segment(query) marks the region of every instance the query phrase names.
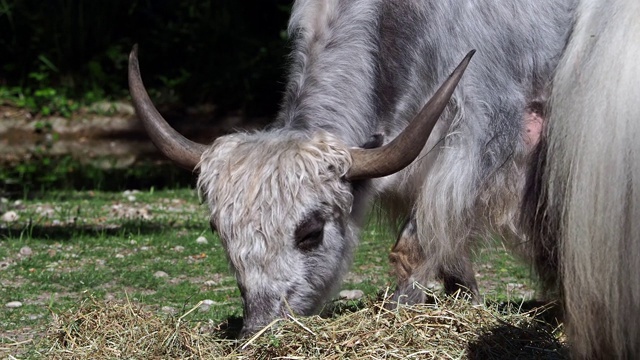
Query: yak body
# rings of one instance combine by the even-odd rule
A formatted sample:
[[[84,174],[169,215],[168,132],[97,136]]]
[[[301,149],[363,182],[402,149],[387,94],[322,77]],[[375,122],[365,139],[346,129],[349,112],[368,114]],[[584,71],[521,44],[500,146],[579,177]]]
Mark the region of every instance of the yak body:
[[[422,1],[336,0],[332,1],[296,1],[288,28],[294,41],[291,70],[282,108],[273,129],[253,134],[237,134],[219,138],[201,157],[199,187],[210,205],[213,225],[220,234],[241,287],[245,304],[245,332],[253,331],[285,312],[288,307],[301,314],[312,314],[332,295],[349,266],[361,224],[373,197],[379,197],[397,219],[416,212],[418,237],[428,257],[399,287],[396,298],[404,302],[422,301],[423,292],[412,285],[438,277],[453,286],[478,290],[467,254],[474,235],[486,233],[486,224],[491,224],[491,230],[519,240],[516,224],[520,194],[524,185],[524,164],[529,152],[527,122],[531,109],[544,101],[555,68],[571,30],[574,5],[570,0],[546,0],[533,3],[502,1]],[[417,161],[403,171],[383,179],[346,183],[339,181],[349,167],[346,148],[366,145],[374,136],[387,143],[403,130],[455,65],[471,49],[479,50]],[[325,225],[323,240],[317,251],[299,252],[294,234],[317,213]],[[342,160],[321,161],[330,151],[342,155]],[[314,159],[307,160],[301,148],[313,146]]]
[[[484,0],[455,1],[296,0],[289,25],[293,46],[288,83],[276,124],[263,132],[232,134],[217,139],[212,145],[200,151],[198,186],[211,211],[211,225],[218,231],[242,293],[245,313],[243,333],[248,334],[291,311],[303,315],[314,314],[333,294],[350,265],[361,225],[372,201],[378,197],[393,219],[409,218],[391,256],[399,281],[394,300],[407,303],[424,301],[424,293],[413,285],[440,278],[448,292],[468,288],[478,301],[478,291],[468,254],[475,240],[491,234],[502,236],[517,253],[534,263],[546,288],[559,291],[566,301],[569,329],[576,356],[587,357],[631,357],[638,352],[640,292],[640,232],[636,223],[640,210],[640,143],[638,50],[640,5],[632,0],[540,0],[536,1]],[[461,58],[472,48],[478,51],[416,161],[402,171],[377,179],[349,179],[348,173],[355,163],[352,148],[380,147],[398,137]],[[139,114],[150,110],[133,96]]]

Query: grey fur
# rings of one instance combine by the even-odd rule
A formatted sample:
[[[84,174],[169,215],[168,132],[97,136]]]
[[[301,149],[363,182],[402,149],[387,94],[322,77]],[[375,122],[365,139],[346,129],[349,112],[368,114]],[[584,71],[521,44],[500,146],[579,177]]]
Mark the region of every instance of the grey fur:
[[[399,217],[416,210],[417,236],[428,259],[411,277],[421,282],[436,277],[473,289],[473,274],[467,255],[473,236],[493,231],[517,241],[522,238],[515,221],[524,180],[524,169],[528,153],[523,140],[525,110],[532,102],[544,100],[554,70],[571,30],[574,0],[472,0],[466,1],[298,0],[294,6],[289,29],[294,41],[288,85],[275,129],[262,132],[222,136],[202,155],[198,185],[211,210],[211,222],[220,234],[244,297],[246,334],[288,311],[306,315],[317,312],[323,301],[330,297],[350,264],[362,220],[375,194]],[[382,179],[349,184],[342,177],[351,164],[347,148],[365,144],[374,134],[382,134],[385,142],[392,140],[420,109],[467,51],[479,50],[425,148],[421,158],[404,171]],[[294,230],[307,216],[320,210],[326,225],[322,242],[319,249],[304,253],[295,247]]]

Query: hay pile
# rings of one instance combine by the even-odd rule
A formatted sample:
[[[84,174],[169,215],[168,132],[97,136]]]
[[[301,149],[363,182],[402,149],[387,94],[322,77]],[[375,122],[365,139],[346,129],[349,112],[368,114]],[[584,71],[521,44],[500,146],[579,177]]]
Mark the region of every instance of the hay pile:
[[[167,318],[129,302],[113,303],[88,299],[74,312],[56,316],[49,333],[47,358],[56,359],[96,359],[119,358],[154,359],[301,359],[312,358],[335,359],[353,358],[386,359],[414,358],[425,359],[469,358],[476,359],[561,359],[566,357],[566,351],[550,326],[535,319],[541,308],[521,313],[508,307],[507,311],[496,306],[472,306],[465,299],[447,298],[429,305],[411,306],[392,311],[384,310],[384,301],[378,300],[360,305],[360,309],[345,309],[344,305],[335,307],[333,317],[292,317],[275,321],[253,337],[245,340],[227,340],[226,324],[189,323],[188,318],[195,308],[178,318]]]

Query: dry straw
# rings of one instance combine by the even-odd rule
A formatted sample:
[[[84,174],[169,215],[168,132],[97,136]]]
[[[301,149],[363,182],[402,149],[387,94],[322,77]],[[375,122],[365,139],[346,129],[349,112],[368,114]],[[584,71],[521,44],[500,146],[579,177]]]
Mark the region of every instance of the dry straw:
[[[46,357],[53,359],[299,359],[317,358],[328,359],[493,359],[561,359],[566,357],[565,347],[559,339],[560,331],[542,320],[541,314],[550,314],[549,307],[545,306],[523,311],[521,304],[473,306],[465,299],[454,297],[438,298],[430,293],[434,301],[429,305],[406,306],[396,310],[387,310],[383,300],[369,300],[351,307],[342,302],[333,305],[330,317],[290,317],[274,321],[253,337],[243,340],[228,340],[221,324],[186,321],[199,304],[179,317],[167,317],[128,301],[117,303],[86,299],[75,311],[55,316],[47,342]]]

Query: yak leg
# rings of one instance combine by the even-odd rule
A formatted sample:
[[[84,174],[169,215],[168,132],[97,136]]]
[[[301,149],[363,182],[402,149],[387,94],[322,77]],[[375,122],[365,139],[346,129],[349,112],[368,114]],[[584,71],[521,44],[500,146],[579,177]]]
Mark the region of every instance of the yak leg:
[[[452,294],[459,290],[470,294],[473,303],[478,303],[480,299],[476,279],[468,253],[462,254],[446,261],[447,266],[441,265],[444,263],[427,257],[417,235],[415,218],[412,216],[406,223],[401,231],[389,257],[392,267],[392,274],[397,278],[397,286],[392,298],[392,303],[413,304],[427,302],[427,294],[419,287],[415,286],[416,283],[424,285],[437,277],[443,280],[445,293]]]
[[[458,291],[470,294],[472,303],[479,304],[480,300],[479,292],[474,270],[467,250],[462,254],[457,254],[456,258],[448,260],[446,267],[441,265],[439,277],[442,278],[445,291],[448,294],[453,294]]]
[[[425,303],[427,299],[425,292],[421,289],[415,286],[415,283],[426,284],[416,277],[419,273],[418,268],[422,266],[426,261],[426,257],[418,239],[416,229],[415,220],[412,216],[405,224],[389,256],[392,269],[392,273],[396,278],[397,284],[396,289],[392,297],[392,306],[398,303],[407,304]]]

